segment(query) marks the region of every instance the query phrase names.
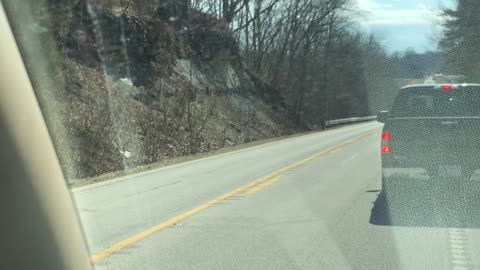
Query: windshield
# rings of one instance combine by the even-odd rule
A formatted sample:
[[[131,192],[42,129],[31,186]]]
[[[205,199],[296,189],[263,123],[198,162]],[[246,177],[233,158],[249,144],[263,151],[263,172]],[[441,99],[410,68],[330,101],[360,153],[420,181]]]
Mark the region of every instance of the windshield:
[[[39,103],[83,229],[92,265],[100,269],[480,269],[480,198],[480,128],[480,47],[480,0],[443,1],[439,0],[76,0],[1,0]],[[451,90],[441,90],[444,85],[453,86]]]
[[[439,88],[435,89],[431,87],[423,87],[419,88],[411,88],[401,91],[396,100],[392,110],[392,117],[480,117],[480,89],[471,87],[465,88],[461,87],[446,91],[442,90]]]

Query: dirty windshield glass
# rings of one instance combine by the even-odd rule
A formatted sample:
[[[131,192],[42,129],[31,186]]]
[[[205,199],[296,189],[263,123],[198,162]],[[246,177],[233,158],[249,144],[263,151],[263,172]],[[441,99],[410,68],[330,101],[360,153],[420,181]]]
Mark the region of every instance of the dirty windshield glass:
[[[479,88],[475,83],[480,82],[480,0],[123,0],[2,0],[47,126],[82,226],[92,265],[102,269],[480,269],[480,199]],[[403,87],[416,85],[408,91]]]

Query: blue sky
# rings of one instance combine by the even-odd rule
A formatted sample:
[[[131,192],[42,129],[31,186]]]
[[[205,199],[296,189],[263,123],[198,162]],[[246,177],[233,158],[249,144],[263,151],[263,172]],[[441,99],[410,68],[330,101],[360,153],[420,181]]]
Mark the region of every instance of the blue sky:
[[[430,50],[436,50],[436,45],[442,29],[438,25],[441,20],[439,13],[441,8],[450,7],[454,7],[455,0],[356,0],[362,14],[358,20],[361,29],[366,32],[375,34],[387,48],[389,52],[400,51],[404,51],[409,48],[413,48],[418,52],[422,52]]]

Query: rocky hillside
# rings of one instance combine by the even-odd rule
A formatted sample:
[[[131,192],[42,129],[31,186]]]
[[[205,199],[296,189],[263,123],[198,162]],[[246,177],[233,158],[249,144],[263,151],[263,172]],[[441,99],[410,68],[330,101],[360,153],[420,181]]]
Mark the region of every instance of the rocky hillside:
[[[56,144],[67,178],[74,179],[94,176],[104,173],[126,169],[174,157],[193,154],[261,139],[269,138],[293,132],[292,127],[286,119],[284,106],[280,97],[274,95],[268,85],[248,72],[240,60],[239,49],[230,31],[222,21],[201,13],[192,14],[189,21],[183,20],[176,6],[160,6],[150,17],[138,16],[135,7],[125,10],[115,5],[115,1],[106,1],[104,5],[88,6],[86,1],[79,1],[69,9],[70,18],[60,20],[53,29],[59,54],[57,76],[65,87],[56,97],[56,108],[61,111],[64,134],[55,136]]]

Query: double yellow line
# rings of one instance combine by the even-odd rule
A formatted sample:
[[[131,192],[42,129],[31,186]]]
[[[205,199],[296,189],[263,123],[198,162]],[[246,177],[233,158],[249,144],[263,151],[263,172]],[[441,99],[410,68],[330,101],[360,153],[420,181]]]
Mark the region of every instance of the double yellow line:
[[[157,225],[147,230],[137,234],[110,247],[98,253],[91,256],[90,258],[92,262],[96,262],[101,259],[109,256],[153,234],[171,226],[192,216],[210,207],[237,195],[245,192],[245,194],[250,195],[255,193],[281,180],[281,174],[287,172],[319,157],[339,151],[346,146],[374,134],[371,132],[367,133],[367,134],[354,138],[332,148],[315,154],[307,158],[279,170],[275,171],[268,175],[258,179],[212,200],[194,208],[186,212]]]
[[[269,186],[274,184],[275,183],[281,180],[281,176],[277,176],[269,180],[254,187],[245,192],[246,195],[251,195]]]

